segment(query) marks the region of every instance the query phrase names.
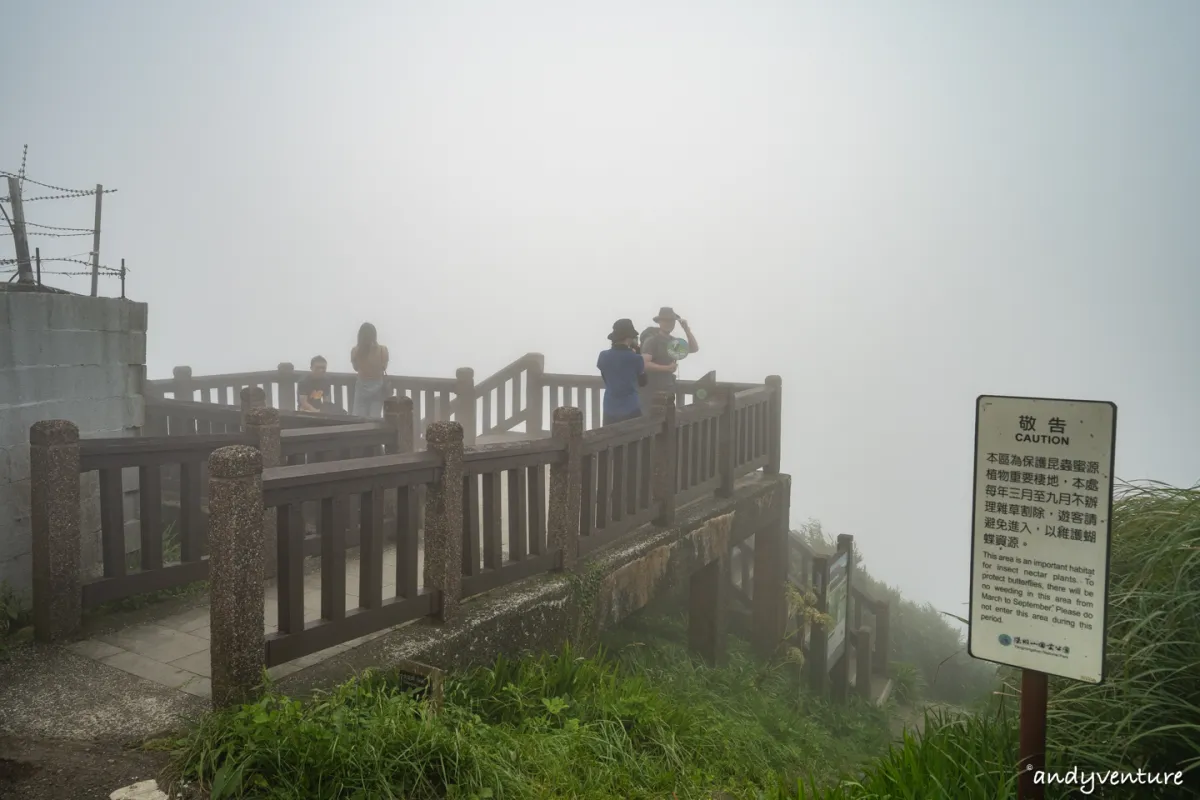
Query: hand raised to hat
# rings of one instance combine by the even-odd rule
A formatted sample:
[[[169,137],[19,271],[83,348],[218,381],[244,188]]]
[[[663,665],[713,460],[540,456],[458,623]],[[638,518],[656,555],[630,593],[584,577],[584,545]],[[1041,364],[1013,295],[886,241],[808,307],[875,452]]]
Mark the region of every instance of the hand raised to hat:
[[[682,328],[685,332],[690,331],[690,327],[688,322],[686,319],[680,318],[679,323]]]

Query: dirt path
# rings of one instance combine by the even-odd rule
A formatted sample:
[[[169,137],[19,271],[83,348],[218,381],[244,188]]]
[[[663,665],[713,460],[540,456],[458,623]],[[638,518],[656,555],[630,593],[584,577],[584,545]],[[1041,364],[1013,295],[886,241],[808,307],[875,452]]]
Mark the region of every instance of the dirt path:
[[[34,740],[0,737],[0,797],[28,800],[107,800],[113,791],[141,780],[156,779],[167,763],[168,754],[125,748],[116,744],[87,743],[67,740]]]

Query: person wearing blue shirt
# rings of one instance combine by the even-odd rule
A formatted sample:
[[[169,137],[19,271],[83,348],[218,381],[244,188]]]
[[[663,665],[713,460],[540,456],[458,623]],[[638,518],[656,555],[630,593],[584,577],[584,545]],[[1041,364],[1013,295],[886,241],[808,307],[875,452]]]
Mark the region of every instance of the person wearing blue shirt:
[[[662,365],[654,363],[636,350],[639,335],[631,319],[619,319],[608,336],[612,344],[610,348],[600,353],[597,364],[605,386],[603,402],[603,426],[641,417],[643,413],[638,388],[646,384],[647,372],[674,372],[677,364]]]

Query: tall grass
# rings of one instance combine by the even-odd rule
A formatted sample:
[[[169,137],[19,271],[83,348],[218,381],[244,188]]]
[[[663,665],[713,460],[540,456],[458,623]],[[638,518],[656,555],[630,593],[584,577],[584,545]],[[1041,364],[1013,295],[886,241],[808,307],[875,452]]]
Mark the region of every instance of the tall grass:
[[[296,701],[271,692],[256,704],[210,716],[177,747],[178,776],[212,787],[212,797],[299,798],[644,798],[710,798],[712,790],[724,790],[736,797],[757,798],[782,774],[787,781],[812,774],[817,781],[829,781],[884,749],[887,739],[885,715],[875,708],[834,709],[816,701],[801,705],[791,674],[755,663],[736,641],[727,667],[710,670],[691,658],[682,643],[686,635],[679,618],[641,618],[606,642],[610,651],[585,659],[567,649],[558,654],[507,661],[447,678],[444,710],[436,716],[399,690],[387,672],[369,673],[311,701]]]
[[[1047,771],[1063,775],[1073,768],[1082,773],[1183,773],[1183,785],[1127,784],[1095,791],[1095,795],[1109,798],[1200,797],[1200,489],[1176,489],[1155,483],[1120,486],[1113,512],[1106,681],[1102,686],[1051,678],[1048,717]],[[923,736],[907,738],[864,774],[847,776],[837,788],[782,783],[774,797],[819,800],[866,800],[876,798],[986,798],[1004,800],[1014,797],[1018,762],[1016,704],[1019,682],[1016,671],[1002,670],[1005,686],[994,695],[989,713],[968,716],[928,714]],[[1079,797],[1079,789],[1061,785],[1047,786],[1047,797]]]

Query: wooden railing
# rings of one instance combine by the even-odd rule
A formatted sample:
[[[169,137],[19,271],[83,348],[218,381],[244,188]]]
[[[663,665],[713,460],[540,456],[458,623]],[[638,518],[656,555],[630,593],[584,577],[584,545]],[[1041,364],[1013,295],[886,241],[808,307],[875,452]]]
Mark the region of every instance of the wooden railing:
[[[476,437],[515,432],[539,436],[549,430],[551,410],[569,405],[583,411],[585,431],[601,428],[603,383],[598,374],[584,375],[545,373],[543,355],[530,352],[476,384],[473,369],[458,369],[455,378],[386,377],[385,393],[412,399],[415,430],[422,431],[434,421],[456,421],[463,425],[467,444],[473,443]],[[190,366],[175,367],[172,378],[147,381],[151,391],[159,398],[187,401],[203,408],[237,407],[243,389],[256,386],[264,392],[268,404],[279,408],[285,420],[296,408],[296,386],[305,373],[284,362],[274,370],[194,377]],[[754,388],[755,384],[717,382],[713,371],[697,380],[676,382],[677,405],[687,406],[711,395]],[[333,415],[346,415],[353,409],[354,373],[326,373],[326,406]],[[286,427],[321,424],[329,416],[297,414]],[[464,397],[475,402],[462,403]]]
[[[178,586],[208,577],[209,476],[206,462],[216,449],[236,444],[256,446],[269,461],[262,478],[263,505],[274,510],[276,537],[266,574],[278,576],[280,633],[267,642],[269,663],[279,663],[430,612],[429,596],[416,592],[417,539],[425,494],[443,477],[446,461],[436,452],[415,450],[409,398],[390,398],[384,421],[283,429],[289,417],[270,408],[228,409],[183,401],[166,401],[166,426],[207,423],[206,433],[79,441],[79,472],[100,472],[103,577],[83,580],[82,605],[90,608],[115,599]],[[465,448],[459,465],[462,510],[458,520],[460,599],[558,568],[651,522],[670,525],[679,506],[708,497],[731,495],[737,479],[759,469],[778,473],[780,389],[778,382],[741,391],[727,390],[680,410],[662,394],[653,416],[585,432],[581,424],[575,445],[565,435]],[[548,530],[551,505],[550,472],[570,457],[578,459],[578,534],[571,554],[552,543]],[[126,564],[123,470],[138,471],[140,541],[135,564]],[[322,625],[303,624],[303,558],[321,555]],[[396,547],[396,600],[381,601],[383,578],[378,562],[386,528]],[[360,611],[344,609],[346,549],[360,547]],[[164,521],[174,513],[179,543],[179,556],[164,560]],[[233,430],[231,411],[244,418],[241,430]]]

